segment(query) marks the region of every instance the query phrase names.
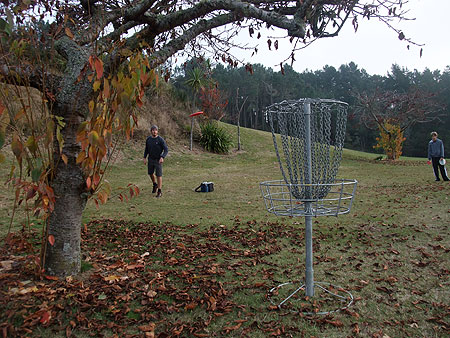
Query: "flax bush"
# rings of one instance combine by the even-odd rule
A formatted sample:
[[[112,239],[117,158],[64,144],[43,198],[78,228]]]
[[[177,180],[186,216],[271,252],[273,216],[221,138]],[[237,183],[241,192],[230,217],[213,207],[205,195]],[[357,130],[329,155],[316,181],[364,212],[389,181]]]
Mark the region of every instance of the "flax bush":
[[[232,138],[230,134],[224,129],[220,127],[217,121],[207,121],[201,125],[201,131],[200,144],[208,151],[218,153],[228,153],[232,145]]]

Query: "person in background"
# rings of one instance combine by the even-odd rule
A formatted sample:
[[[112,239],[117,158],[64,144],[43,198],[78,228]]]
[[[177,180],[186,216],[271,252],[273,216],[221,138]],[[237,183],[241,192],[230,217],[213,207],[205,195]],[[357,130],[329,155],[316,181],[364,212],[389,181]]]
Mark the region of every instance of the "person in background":
[[[444,181],[449,181],[446,169],[444,165],[439,163],[440,160],[444,160],[444,146],[442,140],[438,139],[438,133],[434,131],[431,134],[431,139],[428,145],[428,161],[432,164],[435,176],[435,180],[440,182],[439,174],[439,170]]]
[[[163,174],[162,166],[164,159],[168,153],[168,149],[167,145],[165,141],[162,137],[158,135],[158,128],[155,124],[150,128],[151,134],[146,140],[144,155],[144,163],[146,166],[148,161],[148,173],[153,183],[153,188],[152,193],[157,193],[155,197],[160,198],[162,195],[162,172]]]

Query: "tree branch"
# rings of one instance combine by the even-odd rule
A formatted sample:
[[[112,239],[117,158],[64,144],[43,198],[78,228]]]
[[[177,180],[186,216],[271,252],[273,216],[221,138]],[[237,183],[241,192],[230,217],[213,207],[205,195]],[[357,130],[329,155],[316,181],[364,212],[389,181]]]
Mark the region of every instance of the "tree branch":
[[[58,75],[48,72],[43,71],[29,64],[15,65],[9,65],[5,63],[0,63],[0,70],[1,82],[15,85],[32,87],[42,91],[44,87],[44,83],[46,88],[56,88],[62,76]]]
[[[187,43],[196,38],[200,34],[205,32],[211,29],[222,26],[235,21],[236,19],[234,13],[220,15],[210,20],[202,20],[187,30],[181,35],[168,43],[163,47],[151,56],[151,67],[155,67],[165,62],[169,58],[177,52],[185,47]]]

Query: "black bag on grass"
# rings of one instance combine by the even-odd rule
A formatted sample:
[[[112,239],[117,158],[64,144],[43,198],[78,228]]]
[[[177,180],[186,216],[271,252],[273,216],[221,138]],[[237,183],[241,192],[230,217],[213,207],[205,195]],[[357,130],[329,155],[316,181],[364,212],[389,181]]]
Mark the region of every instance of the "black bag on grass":
[[[214,191],[214,183],[212,182],[202,182],[195,190],[195,192],[210,192]]]

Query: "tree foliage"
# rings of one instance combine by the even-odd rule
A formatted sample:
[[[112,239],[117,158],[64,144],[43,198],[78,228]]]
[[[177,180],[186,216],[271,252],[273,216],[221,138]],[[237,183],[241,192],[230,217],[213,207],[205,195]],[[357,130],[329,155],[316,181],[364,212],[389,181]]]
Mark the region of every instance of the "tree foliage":
[[[397,160],[402,154],[403,142],[407,139],[403,136],[404,132],[400,126],[395,120],[389,119],[385,119],[379,127],[380,136],[376,138],[377,144],[373,147],[376,149],[381,148],[390,160]]]
[[[203,112],[205,117],[219,121],[224,117],[225,113],[225,109],[228,103],[228,101],[224,96],[222,91],[218,87],[217,83],[202,89],[200,99],[202,107]]]
[[[380,137],[377,138],[378,144],[373,148],[382,148],[389,159],[395,160],[398,159],[402,152],[402,144],[406,139],[403,135],[407,129],[418,123],[424,123],[432,121],[436,119],[439,112],[443,108],[435,101],[435,94],[430,93],[414,88],[407,92],[387,91],[380,92],[379,89],[370,94],[364,93],[358,93],[358,102],[355,109],[355,115],[357,115],[367,128],[372,129],[377,128],[380,132]]]
[[[390,111],[386,117],[398,114],[406,127],[404,135],[407,139],[404,144],[403,153],[409,156],[426,156],[430,130],[438,130],[446,146],[450,148],[450,68],[443,71],[425,69],[423,72],[413,71],[394,65],[386,76],[370,75],[353,62],[338,67],[326,66],[321,70],[297,72],[289,65],[284,65],[284,74],[258,64],[253,66],[253,74],[248,73],[244,66],[237,68],[227,67],[217,64],[212,70],[212,76],[218,83],[219,89],[228,97],[229,103],[226,108],[225,121],[237,124],[236,91],[239,87],[238,107],[243,103],[243,97],[247,99],[240,115],[240,126],[266,130],[271,130],[263,115],[264,108],[272,103],[288,99],[296,99],[304,97],[337,99],[349,103],[349,116],[346,132],[346,147],[366,151],[373,151],[379,132],[379,128],[370,117],[369,111],[359,109],[361,95],[367,99],[384,94],[386,101],[390,94],[392,103],[404,100],[401,108],[398,112]],[[178,84],[184,80],[182,72],[178,77]],[[177,91],[184,90],[177,85]],[[405,100],[410,97],[409,104]]]

